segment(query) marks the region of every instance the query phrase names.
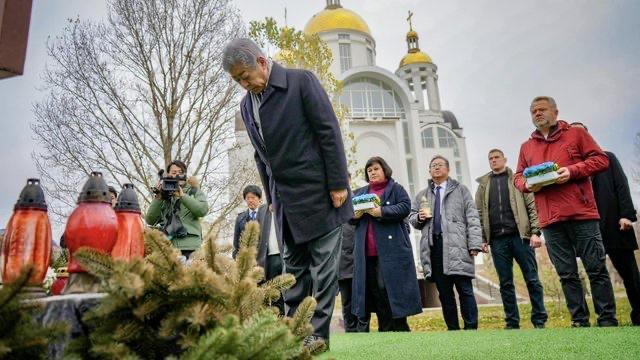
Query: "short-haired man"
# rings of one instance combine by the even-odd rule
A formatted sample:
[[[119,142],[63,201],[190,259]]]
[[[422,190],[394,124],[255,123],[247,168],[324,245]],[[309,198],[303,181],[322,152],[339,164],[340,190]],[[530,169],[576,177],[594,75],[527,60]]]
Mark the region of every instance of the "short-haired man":
[[[460,330],[454,287],[457,291],[465,330],[478,329],[478,311],[471,279],[475,278],[475,265],[474,258],[482,249],[482,237],[479,217],[470,191],[463,185],[449,177],[449,161],[440,155],[433,157],[429,165],[430,180],[427,188],[420,191],[412,202],[412,208],[409,218],[411,225],[421,231],[420,255],[425,277],[433,279],[438,290],[444,318],[449,330]]]
[[[174,160],[166,167],[166,177],[180,179],[178,189],[166,199],[160,192],[161,182],[157,184],[156,194],[148,209],[145,220],[150,226],[158,226],[168,237],[174,246],[178,248],[187,260],[191,254],[200,247],[202,240],[202,231],[200,221],[208,212],[208,205],[206,196],[193,180],[189,183],[186,179],[187,171],[187,165],[179,160]]]
[[[223,67],[247,92],[240,105],[240,112],[255,151],[255,158],[268,204],[273,206],[276,224],[283,246],[285,270],[296,277],[296,284],[285,292],[285,302],[289,308],[289,315],[293,315],[305,297],[313,295],[318,303],[311,321],[315,332],[304,340],[306,346],[320,340],[328,345],[331,319],[338,287],[337,277],[342,225],[353,216],[353,205],[348,201],[349,187],[346,156],[340,128],[330,100],[313,72],[297,69],[286,69],[267,58],[263,51],[251,39],[234,39],[224,48]]]
[[[560,278],[567,306],[572,318],[572,327],[589,327],[589,311],[581,281],[579,277],[576,257],[580,257],[590,281],[592,296],[599,326],[617,326],[615,301],[612,287],[605,261],[605,252],[598,224],[599,216],[591,184],[590,177],[606,169],[609,163],[608,157],[585,130],[577,127],[571,127],[564,121],[558,119],[558,110],[554,99],[546,96],[533,98],[530,108],[530,112],[533,124],[536,128],[530,139],[522,144],[516,173],[514,177],[514,184],[522,192],[534,192],[539,222],[542,229],[550,257]],[[543,187],[529,184],[523,175],[525,168],[550,161],[557,163],[560,167],[557,172],[559,176],[553,184]]]
[[[114,208],[117,202],[118,193],[114,186],[108,186],[108,190],[110,195],[111,204]]]
[[[265,269],[265,281],[270,280],[283,273],[283,263],[281,257],[281,252],[280,245],[277,239],[276,230],[272,214],[267,204],[262,204],[262,190],[257,185],[248,185],[243,190],[243,198],[247,206],[246,210],[239,213],[235,222],[233,246],[232,257],[235,259],[240,248],[240,237],[245,228],[246,224],[250,221],[257,221],[260,225],[260,236],[256,256],[257,264]],[[274,305],[279,309],[281,314],[284,314],[284,302],[281,297]]]
[[[499,279],[501,296],[505,313],[506,329],[518,329],[520,320],[513,277],[513,264],[514,260],[518,263],[526,283],[532,308],[531,321],[535,328],[543,328],[548,317],[544,305],[543,288],[538,276],[538,270],[534,249],[541,246],[540,232],[533,195],[520,192],[513,186],[513,172],[507,165],[507,159],[502,151],[498,149],[491,149],[488,155],[489,164],[491,171],[476,180],[479,184],[475,198],[482,226],[484,243],[491,246],[491,254]]]
[[[633,325],[640,326],[640,274],[634,253],[638,249],[638,245],[632,223],[637,221],[637,217],[630,191],[628,181],[623,169],[615,154],[609,151],[605,151],[609,159],[609,166],[607,170],[592,177],[592,182],[595,198],[600,216],[600,228],[605,249],[614,267],[622,278],[631,308],[631,321]],[[571,126],[579,126],[588,131],[587,127],[581,123],[572,123]]]

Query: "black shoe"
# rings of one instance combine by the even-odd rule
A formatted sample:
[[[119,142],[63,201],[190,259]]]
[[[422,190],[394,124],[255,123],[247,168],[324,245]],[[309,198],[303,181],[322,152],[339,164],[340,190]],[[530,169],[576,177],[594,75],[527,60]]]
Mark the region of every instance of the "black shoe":
[[[505,325],[504,329],[507,330],[515,330],[520,329],[519,325],[514,325],[509,324]]]
[[[616,327],[618,326],[618,322],[616,321],[603,321],[598,323],[598,327]]]
[[[316,355],[323,352],[328,351],[329,351],[329,340],[315,335],[308,335],[303,341],[303,346],[308,348],[314,346],[315,346],[316,343],[320,343],[324,345],[322,349],[322,350],[316,352],[312,355]]]
[[[574,328],[589,327],[590,327],[590,323],[588,322],[572,322],[572,325],[570,325]]]
[[[543,329],[545,328],[545,324],[543,323],[539,323],[541,324],[534,324],[534,328],[537,329]]]

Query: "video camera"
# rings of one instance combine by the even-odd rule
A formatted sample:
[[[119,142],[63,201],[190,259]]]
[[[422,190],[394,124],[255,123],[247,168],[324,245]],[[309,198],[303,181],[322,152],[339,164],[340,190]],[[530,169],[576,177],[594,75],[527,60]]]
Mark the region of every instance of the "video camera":
[[[160,193],[162,199],[170,199],[175,192],[179,190],[181,181],[187,181],[187,175],[179,175],[175,177],[167,177],[163,176],[165,171],[161,169],[158,173],[160,180],[160,187],[153,189],[154,194]]]

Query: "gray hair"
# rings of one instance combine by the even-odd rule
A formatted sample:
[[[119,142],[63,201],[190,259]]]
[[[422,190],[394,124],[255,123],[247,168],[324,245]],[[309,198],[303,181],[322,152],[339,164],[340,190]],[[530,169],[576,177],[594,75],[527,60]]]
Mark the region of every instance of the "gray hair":
[[[548,96],[538,96],[534,98],[531,103],[531,107],[535,102],[543,101],[547,101],[550,104],[552,108],[557,109],[556,101],[552,97]]]
[[[447,169],[450,169],[449,161],[444,156],[440,155],[436,155],[430,160],[429,164],[429,168],[430,168],[432,164],[435,160],[439,159],[443,160],[445,164]]]
[[[226,72],[230,72],[232,67],[239,64],[252,69],[257,65],[257,57],[266,57],[261,48],[252,40],[248,38],[238,38],[233,40],[228,44],[226,46],[223,52],[223,59],[222,64],[223,68]]]

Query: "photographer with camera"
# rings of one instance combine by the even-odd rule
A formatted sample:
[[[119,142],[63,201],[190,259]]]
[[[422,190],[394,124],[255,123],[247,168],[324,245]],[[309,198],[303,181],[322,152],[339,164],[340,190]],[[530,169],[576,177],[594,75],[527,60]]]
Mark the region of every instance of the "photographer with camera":
[[[165,177],[162,169],[159,173],[161,179],[153,190],[155,196],[150,205],[145,218],[148,225],[157,227],[165,233],[175,247],[188,259],[192,252],[201,246],[202,234],[200,219],[208,213],[208,206],[206,196],[200,189],[195,178],[186,178],[187,167],[185,163],[179,160],[174,160],[167,167]]]

